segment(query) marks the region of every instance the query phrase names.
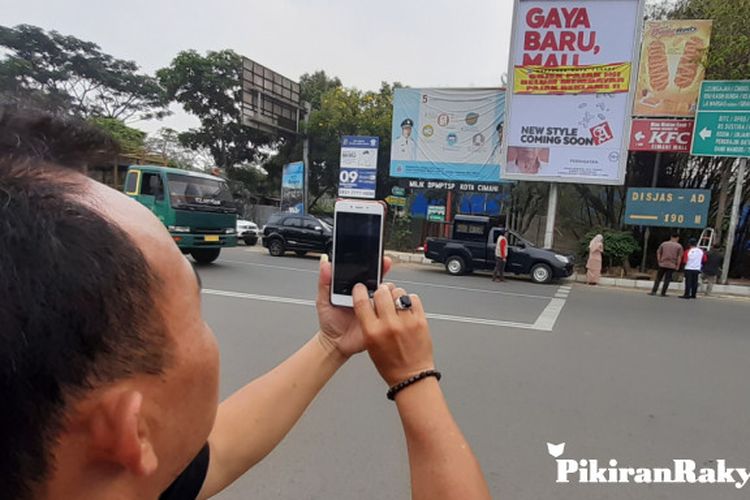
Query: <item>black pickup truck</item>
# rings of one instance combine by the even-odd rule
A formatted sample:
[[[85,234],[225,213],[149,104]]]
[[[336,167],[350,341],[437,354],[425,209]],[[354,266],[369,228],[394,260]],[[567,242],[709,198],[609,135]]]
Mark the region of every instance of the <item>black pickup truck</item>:
[[[495,245],[501,228],[491,226],[490,217],[457,215],[454,221],[452,238],[427,238],[424,247],[425,256],[435,262],[444,263],[448,274],[459,275],[482,269],[493,269],[495,265]],[[533,281],[539,283],[548,283],[555,279],[571,276],[573,269],[573,256],[565,255],[549,250],[538,248],[512,231],[505,231],[508,242],[508,257],[505,269],[507,273],[530,275]]]

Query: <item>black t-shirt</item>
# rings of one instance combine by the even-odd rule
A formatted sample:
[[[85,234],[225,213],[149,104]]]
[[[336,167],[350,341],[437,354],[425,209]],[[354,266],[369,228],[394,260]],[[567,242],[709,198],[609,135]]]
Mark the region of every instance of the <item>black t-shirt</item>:
[[[166,490],[160,496],[160,500],[194,500],[197,496],[201,489],[205,480],[209,463],[209,447],[206,443],[198,454]]]

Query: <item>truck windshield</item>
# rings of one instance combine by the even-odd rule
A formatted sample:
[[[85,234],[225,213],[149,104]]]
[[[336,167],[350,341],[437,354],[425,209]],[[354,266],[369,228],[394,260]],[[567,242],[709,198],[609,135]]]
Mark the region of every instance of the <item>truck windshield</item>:
[[[169,185],[170,200],[173,207],[177,208],[181,206],[199,206],[203,208],[228,208],[235,209],[234,205],[232,195],[226,182],[220,179],[211,179],[188,175],[167,173]]]

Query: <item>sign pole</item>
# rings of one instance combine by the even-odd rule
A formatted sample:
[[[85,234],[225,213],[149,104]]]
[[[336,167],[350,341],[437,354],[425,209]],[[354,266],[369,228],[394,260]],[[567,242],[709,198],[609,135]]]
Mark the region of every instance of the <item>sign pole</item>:
[[[552,248],[554,241],[554,232],[558,200],[558,183],[551,183],[550,186],[548,201],[548,205],[544,238],[544,248]]]
[[[648,252],[648,244],[650,236],[650,226],[646,226],[644,236],[643,255],[640,269],[641,273],[646,271],[646,263]],[[662,154],[661,152],[656,152],[655,159],[653,174],[652,180],[651,187],[656,187],[658,183],[659,171],[661,162]]]
[[[722,284],[727,284],[736,230],[738,222],[740,206],[742,201],[742,196],[745,174],[747,166],[747,158],[741,158],[739,164],[732,209],[731,213],[729,230],[727,235],[724,259],[723,261],[721,281]]]
[[[310,168],[309,155],[309,135],[307,127],[311,111],[311,107],[310,103],[306,102],[304,103],[305,111],[303,122],[305,126],[303,146],[304,183],[304,192],[303,213],[307,215],[309,206],[309,172]]]

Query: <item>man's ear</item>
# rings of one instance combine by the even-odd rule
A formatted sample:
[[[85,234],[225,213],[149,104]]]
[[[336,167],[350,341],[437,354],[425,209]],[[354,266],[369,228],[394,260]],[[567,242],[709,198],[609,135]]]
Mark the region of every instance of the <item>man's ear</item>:
[[[136,476],[146,476],[155,472],[158,465],[158,459],[155,452],[147,423],[142,413],[143,396],[140,392],[129,389],[108,394],[101,399],[91,413],[89,424],[90,433],[95,451],[96,458],[108,462],[121,466]]]

